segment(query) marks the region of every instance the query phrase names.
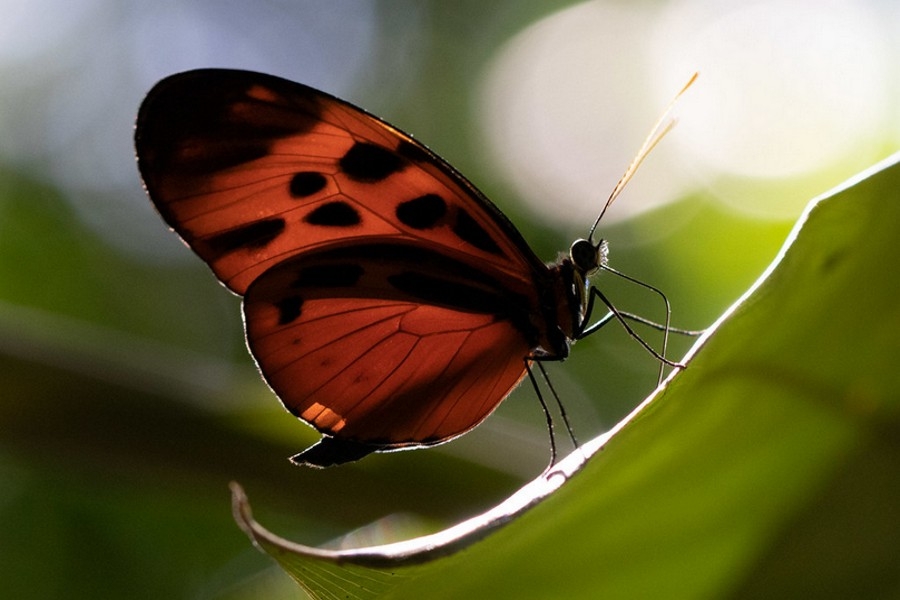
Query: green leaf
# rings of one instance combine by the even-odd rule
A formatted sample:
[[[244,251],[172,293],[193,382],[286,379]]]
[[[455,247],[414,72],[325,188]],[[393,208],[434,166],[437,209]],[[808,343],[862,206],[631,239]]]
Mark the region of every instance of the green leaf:
[[[518,506],[503,506],[451,531],[397,545],[342,551],[317,550],[281,540],[254,524],[241,489],[235,488],[236,517],[251,537],[315,598],[425,598],[498,597],[536,598],[727,597],[896,597],[900,592],[900,509],[896,500],[900,495],[900,371],[894,363],[900,346],[900,261],[895,245],[900,233],[900,157],[896,156],[825,198],[811,203],[775,262],[746,295],[723,316],[690,352],[688,369],[676,374],[607,436],[590,442],[560,465],[569,475],[552,474],[520,490]]]

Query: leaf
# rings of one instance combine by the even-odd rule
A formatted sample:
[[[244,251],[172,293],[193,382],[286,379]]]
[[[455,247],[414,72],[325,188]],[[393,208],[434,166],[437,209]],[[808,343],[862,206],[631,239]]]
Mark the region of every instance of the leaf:
[[[242,528],[315,598],[604,597],[895,597],[900,591],[900,510],[896,501],[900,494],[900,372],[894,363],[900,347],[900,289],[896,243],[900,233],[900,154],[810,204],[774,263],[746,295],[722,316],[689,354],[689,368],[673,376],[610,433],[583,446],[588,461],[577,451],[560,466],[568,473],[533,482],[518,492],[515,507],[508,504],[442,533],[397,545],[342,551],[314,550],[275,538],[252,521],[242,490],[235,488],[236,515]]]

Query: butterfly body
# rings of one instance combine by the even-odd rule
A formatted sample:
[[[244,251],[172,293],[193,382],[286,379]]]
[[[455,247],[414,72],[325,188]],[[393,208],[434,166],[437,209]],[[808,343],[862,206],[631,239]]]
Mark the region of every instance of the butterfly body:
[[[370,452],[433,445],[463,434],[486,418],[523,378],[530,360],[560,360],[568,356],[569,344],[584,332],[588,317],[589,275],[606,261],[605,243],[576,242],[572,254],[549,266],[539,260],[509,220],[463,176],[410,136],[358,108],[315,89],[272,76],[242,71],[209,69],[177,74],[158,83],[141,106],[135,135],[139,166],[147,191],[163,218],[233,292],[242,295],[248,346],[263,376],[288,410],[323,433],[322,441],[293,459],[315,467],[351,461]]]

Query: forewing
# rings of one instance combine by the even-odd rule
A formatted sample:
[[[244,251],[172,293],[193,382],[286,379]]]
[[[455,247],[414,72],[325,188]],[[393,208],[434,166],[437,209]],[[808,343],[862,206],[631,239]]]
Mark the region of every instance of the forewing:
[[[146,97],[138,116],[136,142],[140,171],[150,196],[164,219],[211,267],[222,282],[241,295],[251,282],[272,266],[296,254],[348,240],[385,239],[402,240],[433,248],[489,271],[503,273],[528,285],[533,270],[543,268],[514,227],[475,187],[441,159],[406,134],[358,108],[312,88],[272,76],[242,71],[207,69],[178,74],[161,81]]]

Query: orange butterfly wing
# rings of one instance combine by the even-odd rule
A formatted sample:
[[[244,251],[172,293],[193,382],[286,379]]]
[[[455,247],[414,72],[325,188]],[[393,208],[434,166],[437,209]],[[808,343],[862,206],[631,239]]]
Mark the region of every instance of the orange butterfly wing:
[[[272,76],[240,71],[209,69],[178,74],[161,81],[146,97],[138,116],[136,142],[140,170],[147,190],[164,219],[211,267],[222,282],[240,295],[261,272],[290,256],[320,246],[370,238],[406,239],[464,256],[529,287],[531,270],[543,266],[508,220],[479,191],[441,159],[407,135],[358,108],[312,88]]]
[[[299,460],[318,466],[351,460],[372,451],[437,443],[463,433],[483,420],[521,379],[534,347],[562,353],[565,342],[555,326],[559,280],[540,262],[508,220],[465,178],[411,137],[350,104],[303,85],[263,74],[225,70],[198,70],[166,78],[149,93],[138,115],[136,142],[139,166],[147,191],[164,219],[210,266],[224,285],[245,297],[244,307],[248,344],[264,377],[288,409],[326,435],[319,449],[303,453]]]

